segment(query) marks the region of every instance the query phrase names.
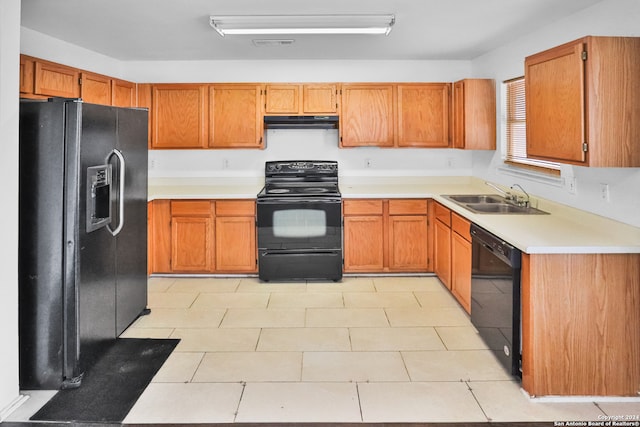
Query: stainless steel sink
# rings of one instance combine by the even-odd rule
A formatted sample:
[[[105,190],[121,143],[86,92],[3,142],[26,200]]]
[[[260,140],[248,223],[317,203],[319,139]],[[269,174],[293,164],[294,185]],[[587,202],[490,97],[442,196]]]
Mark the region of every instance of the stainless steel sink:
[[[510,214],[533,215],[547,214],[549,213],[532,207],[521,206],[511,203],[505,198],[499,195],[489,194],[483,195],[445,195],[444,197],[469,210],[475,213],[482,214]]]

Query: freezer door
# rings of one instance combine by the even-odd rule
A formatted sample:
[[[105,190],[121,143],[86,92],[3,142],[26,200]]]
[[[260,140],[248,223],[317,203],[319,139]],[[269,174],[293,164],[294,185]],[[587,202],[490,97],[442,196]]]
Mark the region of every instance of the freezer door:
[[[76,275],[78,306],[78,328],[80,339],[80,355],[81,369],[83,363],[89,363],[94,352],[100,351],[102,345],[110,343],[116,338],[115,323],[115,240],[105,227],[89,232],[85,229],[89,213],[86,208],[88,202],[85,197],[92,192],[87,187],[86,176],[93,166],[105,164],[109,154],[116,147],[117,133],[117,109],[110,107],[82,103],[78,105],[82,112],[79,125],[80,135],[77,155],[68,151],[68,164],[78,159],[77,171],[69,170],[67,176],[67,193],[75,192],[79,195],[77,202],[74,197],[67,198],[68,212],[78,212],[78,218],[69,222],[68,230],[73,224],[73,230],[77,234],[75,275]],[[68,127],[72,128],[78,124],[70,123]]]
[[[116,238],[116,332],[118,336],[147,308],[147,176],[148,152],[147,148],[148,114],[147,110],[127,109],[118,109],[118,135],[117,148],[122,154],[125,167],[123,212],[125,216],[121,219],[119,210],[114,210],[114,224],[124,224]],[[121,175],[118,170],[114,175],[114,179],[120,179]],[[123,201],[117,200],[118,206]]]

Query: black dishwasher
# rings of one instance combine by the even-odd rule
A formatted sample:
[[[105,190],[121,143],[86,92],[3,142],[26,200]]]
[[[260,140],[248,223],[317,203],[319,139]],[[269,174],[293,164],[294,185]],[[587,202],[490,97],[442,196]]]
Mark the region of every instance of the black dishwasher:
[[[513,246],[479,226],[472,224],[470,229],[472,240],[471,320],[482,338],[508,372],[517,377],[522,378],[521,365],[521,347],[520,343],[521,323],[520,279],[521,275],[521,252]]]

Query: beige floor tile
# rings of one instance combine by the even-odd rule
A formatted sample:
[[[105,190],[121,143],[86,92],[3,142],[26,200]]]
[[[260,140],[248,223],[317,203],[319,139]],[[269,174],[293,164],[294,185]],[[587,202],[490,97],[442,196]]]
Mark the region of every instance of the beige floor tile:
[[[463,351],[429,351],[401,352],[412,382],[413,381],[458,381],[507,380],[512,378],[503,368],[489,350],[465,350]]]
[[[256,347],[260,333],[260,329],[256,328],[251,329],[235,328],[231,329],[211,328],[198,328],[196,329],[176,329],[171,336],[171,338],[178,338],[181,340],[176,348],[177,352],[207,352],[250,351],[254,351]]]
[[[364,422],[485,422],[488,421],[464,382],[402,383],[377,383],[358,383],[358,389]]]
[[[371,293],[357,292],[353,293],[347,292],[343,294],[344,298],[345,307],[350,308],[373,308],[396,307],[411,307],[418,308],[419,306],[418,302],[412,292],[385,292]]]
[[[350,334],[352,349],[354,351],[406,351],[429,350],[445,350],[445,347],[434,328],[428,327],[411,327],[407,328],[354,328],[350,329]]]
[[[470,326],[471,324],[469,317],[461,307],[443,308],[384,308],[392,327],[428,326]]]
[[[165,308],[157,308],[152,310],[150,314],[139,318],[133,325],[138,328],[166,328],[170,327],[179,328],[208,328],[217,327],[220,323],[226,311],[223,309],[207,309],[203,310],[189,309]]]
[[[261,331],[257,349],[259,351],[350,351],[351,347],[348,329],[344,328],[266,328]]]
[[[151,383],[143,393],[123,422],[126,423],[154,423],[158,424],[169,423],[230,423],[234,421],[235,415],[241,396],[243,387],[241,383],[217,384],[171,383]]]
[[[457,327],[436,327],[435,329],[438,334],[444,343],[447,350],[486,350],[488,348],[477,331],[474,326],[463,326]]]
[[[207,353],[203,359],[193,378],[192,382],[264,382],[273,381],[277,382],[300,381],[302,362],[302,352],[229,352],[227,353]]]
[[[457,301],[449,291],[444,289],[439,291],[435,291],[425,292],[419,291],[413,292],[418,301],[421,307],[426,308],[459,308],[460,306]]]
[[[306,327],[382,327],[389,326],[386,316],[383,309],[375,308],[356,308],[330,309],[311,308],[306,310]]]
[[[305,309],[249,309],[233,308],[228,310],[221,324],[221,328],[255,328],[288,327],[303,327],[305,322]]]
[[[148,296],[148,307],[152,309],[157,308],[190,308],[198,296],[198,293],[189,293],[167,292],[160,293],[152,292]]]
[[[265,293],[233,293],[221,292],[219,293],[201,293],[195,301],[192,307],[201,309],[210,308],[266,308],[269,300],[269,294]]]
[[[306,282],[262,282],[255,278],[243,278],[238,287],[237,292],[252,292],[250,293],[264,292],[268,293],[273,292],[306,292],[307,288]]]
[[[170,277],[153,277],[149,278],[147,282],[148,292],[164,292],[171,287],[171,285],[175,282],[176,278]]]
[[[373,284],[373,278],[369,277],[345,277],[339,282],[307,282],[307,290],[310,292],[326,292],[324,291],[333,292],[375,292],[375,288]]]
[[[240,282],[240,278],[222,278],[204,277],[202,278],[178,278],[175,281],[167,291],[170,292],[195,292],[199,293],[216,292],[234,292],[238,287]]]
[[[248,423],[253,422],[281,423],[322,422],[360,422],[361,418],[356,387],[355,383],[248,383],[245,388],[236,419],[236,422]]]
[[[399,352],[305,352],[303,356],[302,381],[320,382],[341,381],[345,382],[356,381],[410,381],[401,356]]]
[[[204,353],[200,352],[178,352],[174,351],[168,358],[154,377],[152,381],[154,382],[175,383],[183,383],[190,382],[197,368],[202,360]]]
[[[577,403],[555,403],[541,402],[529,399],[520,389],[520,384],[512,381],[475,381],[469,383],[470,388],[489,419],[498,422],[531,421],[602,421],[603,412],[594,404],[589,402]]]
[[[338,292],[307,292],[303,293],[297,292],[292,293],[286,292],[277,292],[271,294],[269,301],[269,308],[340,308],[344,307],[342,293]]]
[[[399,291],[436,291],[440,290],[444,287],[437,277],[433,276],[423,277],[390,277],[377,277],[373,278],[375,287],[378,292]]]
[[[141,328],[137,327],[134,322],[134,324],[124,331],[120,336],[122,338],[169,338],[174,330],[174,328]]]

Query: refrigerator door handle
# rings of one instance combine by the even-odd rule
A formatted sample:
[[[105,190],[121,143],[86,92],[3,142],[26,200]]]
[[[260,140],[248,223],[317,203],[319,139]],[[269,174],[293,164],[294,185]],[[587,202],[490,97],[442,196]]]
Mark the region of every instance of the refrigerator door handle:
[[[119,187],[118,191],[119,203],[119,221],[118,225],[115,229],[111,229],[110,225],[107,225],[106,227],[110,233],[114,236],[118,235],[122,229],[124,225],[124,210],[125,172],[126,166],[125,159],[121,151],[117,149],[113,149],[111,153],[107,156],[106,160],[107,164],[110,161],[111,157],[115,155],[118,159],[119,163]]]

